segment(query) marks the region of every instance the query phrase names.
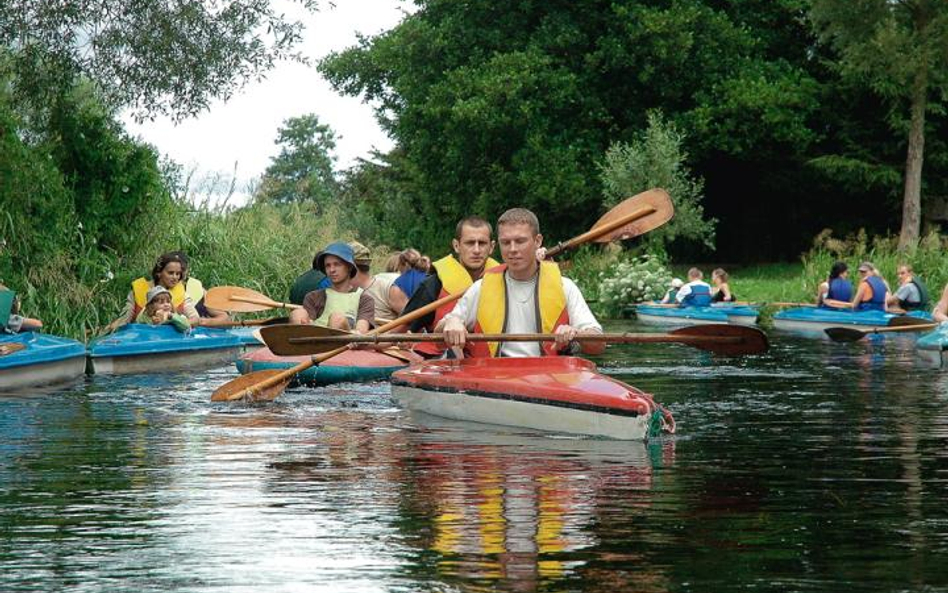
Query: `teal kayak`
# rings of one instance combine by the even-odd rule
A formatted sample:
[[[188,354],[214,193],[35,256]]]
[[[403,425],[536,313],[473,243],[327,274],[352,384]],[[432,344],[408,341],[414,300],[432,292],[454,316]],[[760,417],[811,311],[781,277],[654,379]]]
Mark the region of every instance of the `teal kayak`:
[[[296,376],[298,382],[313,385],[324,385],[345,382],[367,382],[388,379],[393,372],[407,366],[412,362],[420,362],[422,357],[409,351],[399,351],[407,360],[395,357],[372,350],[349,350],[334,357],[321,364],[312,366]],[[309,360],[311,356],[279,356],[272,353],[268,348],[264,347],[240,357],[236,363],[238,371],[243,374],[265,370],[285,370]]]
[[[209,368],[230,363],[239,355],[242,347],[241,338],[225,329],[196,327],[187,333],[181,333],[170,325],[157,325],[130,324],[122,327],[114,333],[97,339],[89,344],[88,352],[91,372],[97,374],[129,374],[200,368]]]
[[[815,306],[792,308],[776,313],[773,318],[774,328],[778,330],[817,334],[824,336],[824,330],[831,327],[844,327],[866,331],[870,331],[875,328],[887,327],[891,319],[898,315],[881,311],[854,311],[847,309],[835,309]],[[929,321],[933,318],[928,312],[915,311],[905,315]]]
[[[0,335],[0,391],[8,391],[21,388],[64,383],[76,380],[84,375],[86,366],[86,346],[76,340],[34,332],[25,332],[11,335],[7,334]]]
[[[750,305],[741,305],[726,303],[722,303],[709,306],[691,306],[681,307],[670,305],[642,303],[634,306],[636,318],[640,321],[648,324],[671,325],[690,325],[716,323],[726,323],[749,326],[756,324],[759,314],[758,307]]]
[[[938,328],[919,337],[915,345],[918,356],[924,361],[933,366],[940,367],[948,366],[948,323],[942,323]]]

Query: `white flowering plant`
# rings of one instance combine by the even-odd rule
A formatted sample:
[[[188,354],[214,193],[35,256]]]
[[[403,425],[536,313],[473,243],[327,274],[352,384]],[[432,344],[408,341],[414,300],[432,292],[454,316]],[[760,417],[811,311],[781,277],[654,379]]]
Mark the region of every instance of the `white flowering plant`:
[[[600,273],[600,301],[607,312],[611,314],[620,313],[624,307],[633,304],[662,298],[668,289],[672,278],[671,272],[665,267],[660,259],[651,255],[645,255],[616,263],[609,271]]]

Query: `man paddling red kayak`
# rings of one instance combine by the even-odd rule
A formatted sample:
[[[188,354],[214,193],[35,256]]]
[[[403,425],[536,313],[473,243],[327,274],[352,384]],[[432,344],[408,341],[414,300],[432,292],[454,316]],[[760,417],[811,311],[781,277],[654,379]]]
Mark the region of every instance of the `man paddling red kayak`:
[[[580,333],[602,333],[601,326],[593,315],[575,283],[561,275],[557,263],[540,261],[545,252],[542,248],[543,238],[536,215],[524,208],[514,208],[504,213],[498,220],[498,239],[504,264],[486,271],[483,278],[473,284],[450,313],[445,316],[441,330],[449,347],[464,348],[468,331],[479,333],[508,333],[531,332],[556,333],[557,339],[552,343],[528,342],[493,342],[471,344],[474,356],[528,357],[562,353]],[[588,354],[599,354],[606,348],[604,343],[584,342],[574,348]]]

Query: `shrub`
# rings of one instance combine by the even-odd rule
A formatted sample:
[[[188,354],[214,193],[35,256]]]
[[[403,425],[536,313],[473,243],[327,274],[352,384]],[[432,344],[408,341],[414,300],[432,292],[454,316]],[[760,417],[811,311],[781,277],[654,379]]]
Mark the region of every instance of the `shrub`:
[[[617,263],[609,273],[602,273],[599,292],[602,309],[609,314],[615,315],[628,305],[661,298],[666,292],[672,278],[671,274],[659,258],[651,255],[645,255]]]

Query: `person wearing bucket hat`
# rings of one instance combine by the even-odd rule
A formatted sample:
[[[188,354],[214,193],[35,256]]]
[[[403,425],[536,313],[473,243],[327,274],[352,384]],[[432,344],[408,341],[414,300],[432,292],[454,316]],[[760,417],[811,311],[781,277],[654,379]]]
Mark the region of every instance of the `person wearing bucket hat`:
[[[328,288],[311,291],[304,297],[302,307],[291,312],[290,323],[312,324],[336,329],[353,330],[365,334],[373,324],[375,306],[372,297],[354,284],[353,280],[358,271],[352,246],[342,242],[335,242],[327,246],[316,257],[316,267],[326,275],[332,285]]]
[[[185,315],[174,312],[172,301],[172,293],[165,287],[161,285],[150,287],[146,294],[146,305],[136,319],[136,323],[152,325],[172,324],[179,332],[186,332],[190,330],[191,326],[190,322]]]

